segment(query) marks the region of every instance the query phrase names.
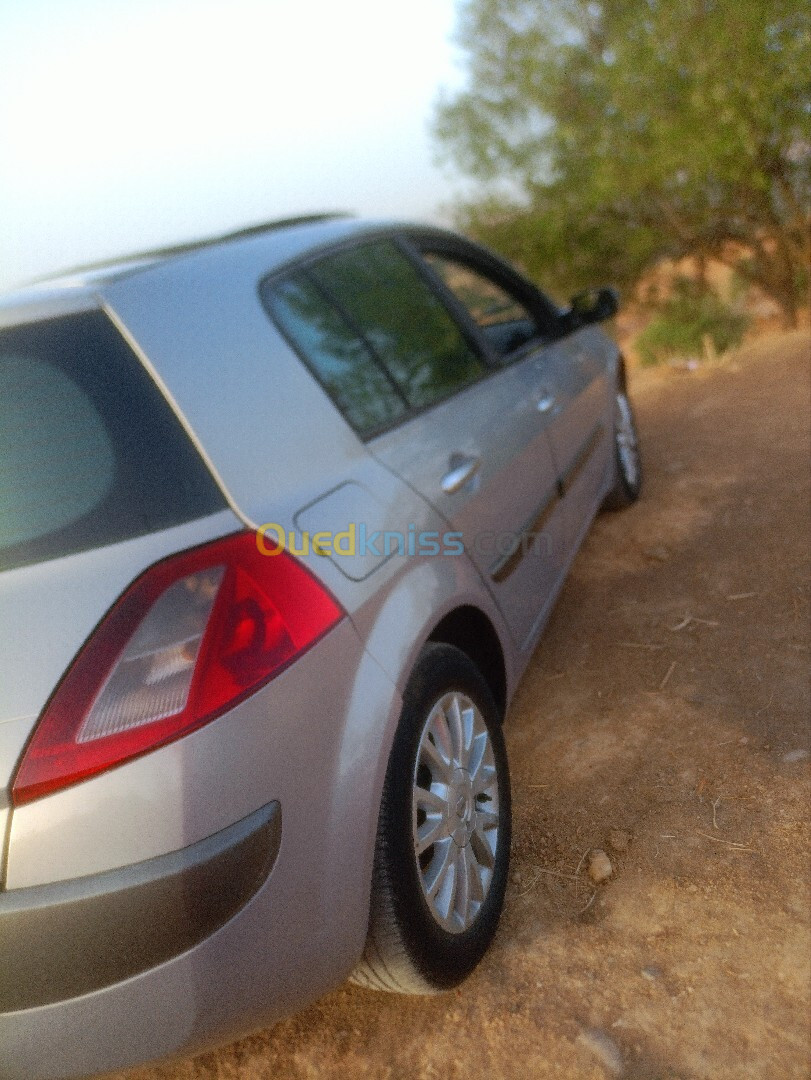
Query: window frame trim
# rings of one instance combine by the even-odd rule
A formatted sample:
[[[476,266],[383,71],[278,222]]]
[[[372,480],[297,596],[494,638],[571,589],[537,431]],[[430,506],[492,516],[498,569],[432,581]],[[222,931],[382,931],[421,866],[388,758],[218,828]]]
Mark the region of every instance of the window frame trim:
[[[550,329],[561,316],[560,309],[538,288],[516,270],[493,253],[463,238],[427,229],[403,229],[403,238],[414,258],[419,261],[434,284],[434,289],[444,298],[446,305],[455,313],[457,320],[466,324],[469,334],[490,366],[497,370],[506,368],[552,344],[561,336]],[[536,337],[509,353],[502,355],[492,348],[485,334],[468,309],[425,258],[429,253],[457,262],[483,277],[492,279],[494,283],[521,303],[540,326],[545,320],[550,323],[549,335]]]

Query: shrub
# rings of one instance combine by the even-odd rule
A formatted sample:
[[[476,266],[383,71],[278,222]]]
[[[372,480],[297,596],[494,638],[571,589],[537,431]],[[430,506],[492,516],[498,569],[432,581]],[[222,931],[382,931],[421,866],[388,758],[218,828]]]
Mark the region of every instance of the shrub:
[[[722,301],[717,294],[701,283],[692,279],[680,278],[675,281],[672,294],[660,307],[657,316],[636,339],[635,346],[643,365],[651,365],[672,359],[705,356],[709,351],[709,342],[716,353],[723,353],[740,344],[748,322],[747,317]]]

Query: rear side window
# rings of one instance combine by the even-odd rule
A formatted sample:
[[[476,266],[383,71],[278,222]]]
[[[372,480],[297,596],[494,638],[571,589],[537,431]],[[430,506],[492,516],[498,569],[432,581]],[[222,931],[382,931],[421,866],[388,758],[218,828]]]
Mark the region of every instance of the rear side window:
[[[356,432],[367,439],[416,410],[427,407],[480,378],[486,370],[444,304],[412,262],[392,241],[375,241],[327,257],[283,279],[268,279],[259,290],[266,308]]]
[[[406,409],[404,399],[385,370],[356,330],[305,275],[300,274],[272,285],[264,291],[265,302],[271,314],[306,361],[309,367],[353,428],[361,434],[368,435],[393,423]]]
[[[313,269],[314,278],[348,315],[387,370],[411,407],[422,409],[481,377],[485,371],[482,362],[467,342],[448,310],[410,260],[389,240],[362,245],[324,260]]]
[[[176,417],[140,362],[105,314],[97,311],[72,315],[0,331],[0,570],[56,558],[174,526],[225,508],[225,500]]]

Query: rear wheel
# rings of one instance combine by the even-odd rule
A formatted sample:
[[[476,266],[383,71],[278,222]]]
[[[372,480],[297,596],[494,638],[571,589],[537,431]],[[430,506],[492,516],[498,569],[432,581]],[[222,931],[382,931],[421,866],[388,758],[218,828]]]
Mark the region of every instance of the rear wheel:
[[[615,480],[614,485],[607,495],[603,503],[603,510],[617,510],[629,506],[639,498],[642,484],[642,470],[638,436],[631,403],[624,387],[618,387],[615,398],[614,421],[614,448]]]
[[[427,994],[458,985],[474,968],[492,941],[501,913],[507,881],[511,828],[509,773],[499,713],[487,683],[464,652],[444,644],[428,644],[421,655],[404,696],[403,709],[388,766],[379,821],[373,880],[369,931],[364,955],[352,978],[359,985],[382,990]]]

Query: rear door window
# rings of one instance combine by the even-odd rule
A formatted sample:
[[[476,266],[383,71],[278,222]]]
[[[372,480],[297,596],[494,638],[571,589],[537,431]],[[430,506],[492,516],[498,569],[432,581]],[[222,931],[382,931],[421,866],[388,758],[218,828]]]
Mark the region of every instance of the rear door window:
[[[390,240],[364,244],[321,261],[312,270],[315,280],[347,314],[399,388],[411,408],[423,408],[474,382],[486,372],[483,362],[468,342],[447,308],[411,260]]]
[[[0,331],[0,570],[64,556],[174,526],[223,509],[226,501],[180,423],[136,356],[105,314],[94,310]]]

